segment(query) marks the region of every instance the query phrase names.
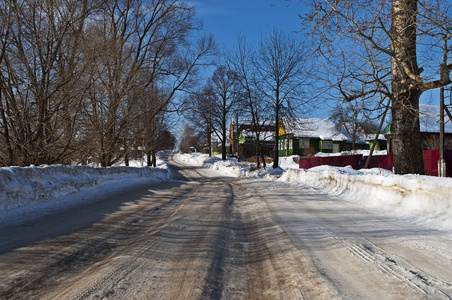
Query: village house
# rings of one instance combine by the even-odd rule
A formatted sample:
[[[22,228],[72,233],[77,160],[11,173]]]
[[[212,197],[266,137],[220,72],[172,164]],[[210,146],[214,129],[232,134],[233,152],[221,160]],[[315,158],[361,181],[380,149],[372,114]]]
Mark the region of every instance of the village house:
[[[305,156],[310,156],[319,152],[328,153],[336,153],[346,150],[348,137],[342,133],[337,129],[336,124],[329,119],[313,118],[291,118],[286,120],[285,118],[283,127],[280,131],[279,148],[279,156],[286,156],[294,155]]]
[[[320,152],[325,153],[335,153],[351,150],[351,139],[345,134],[341,132],[333,121],[329,119],[313,118],[284,118],[278,126],[279,134],[278,148],[280,157],[286,156],[297,155],[301,157],[311,156]],[[255,157],[258,152],[256,144],[256,135],[254,127],[249,120],[239,120],[237,127],[235,120],[231,122],[229,134],[230,153],[235,153],[242,160]],[[260,136],[261,146],[261,150],[264,156],[273,158],[275,145],[275,129],[274,122],[267,121],[262,124]],[[375,135],[361,133],[356,142],[357,149],[369,149],[374,141]],[[386,139],[383,134],[379,134],[375,150],[377,151],[386,149]]]
[[[236,120],[231,121],[229,133],[229,141],[231,150],[230,152],[236,154],[240,160],[244,161],[246,159],[255,157],[259,152],[257,148],[255,127],[250,120],[239,120],[237,125]],[[259,137],[261,152],[266,157],[273,157],[274,145],[274,137],[275,127],[274,122],[266,120],[267,121],[262,122],[259,129],[260,133]]]

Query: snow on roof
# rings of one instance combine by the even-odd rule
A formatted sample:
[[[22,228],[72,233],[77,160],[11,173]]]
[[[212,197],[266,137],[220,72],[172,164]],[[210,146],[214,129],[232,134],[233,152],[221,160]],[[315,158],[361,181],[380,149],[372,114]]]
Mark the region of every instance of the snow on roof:
[[[357,138],[355,141],[356,143],[361,144],[369,144],[369,143],[374,141],[376,134],[371,134],[359,133],[357,134]],[[384,135],[385,134],[378,134],[378,140],[383,141],[387,140],[386,139]],[[347,142],[351,143],[352,141],[353,140],[349,137]]]
[[[439,105],[425,104],[420,104],[420,131],[423,132],[436,132],[436,133],[440,131],[440,126],[439,122],[440,118],[440,110]],[[452,133],[452,122],[445,113],[445,133]]]
[[[260,140],[263,141],[273,141],[274,139],[274,131],[261,131],[260,134]],[[254,131],[250,130],[242,130],[241,133],[242,136],[250,138],[256,138],[256,134]]]
[[[323,140],[341,141],[345,141],[349,138],[340,132],[337,128],[334,122],[329,119],[313,118],[294,118],[289,120],[285,120],[285,128],[288,133],[293,133],[295,137],[314,138],[319,138]]]
[[[376,134],[364,134],[364,140],[367,141],[373,141],[375,138]],[[385,134],[378,134],[378,140],[386,140],[385,136],[383,135]]]
[[[275,124],[274,120],[264,119],[263,120],[259,120],[259,125],[266,126],[272,126]],[[239,119],[238,122],[239,126],[246,125],[254,125],[253,121],[250,119]],[[237,120],[235,119],[231,119],[232,124],[235,126],[236,126],[237,122]]]

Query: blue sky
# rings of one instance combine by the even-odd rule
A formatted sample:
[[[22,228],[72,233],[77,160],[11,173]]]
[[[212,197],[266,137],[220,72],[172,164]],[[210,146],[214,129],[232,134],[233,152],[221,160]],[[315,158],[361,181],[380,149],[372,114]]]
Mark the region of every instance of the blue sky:
[[[296,34],[302,27],[299,15],[305,13],[302,4],[297,0],[293,0],[290,2],[283,0],[195,0],[190,1],[196,8],[198,17],[203,22],[205,31],[212,34],[220,50],[231,48],[237,44],[239,35],[245,37],[248,43],[259,42],[262,36],[267,36],[275,28],[282,30],[288,33],[293,32]],[[315,111],[315,115],[319,117],[327,117],[328,113],[325,109]]]
[[[300,23],[299,15],[302,11],[302,5],[297,1],[287,2],[283,0],[280,1],[276,0],[197,0],[192,2],[197,9],[198,17],[203,21],[206,31],[212,33],[219,46],[229,48],[235,44],[239,35],[245,36],[248,42],[253,42],[260,39],[261,35],[265,35],[275,28],[287,31],[297,31],[301,28]]]
[[[248,42],[255,42],[260,40],[261,36],[266,35],[276,28],[289,32],[298,32],[301,28],[301,21],[298,15],[306,12],[300,2],[296,0],[289,1],[281,0],[191,0],[197,10],[197,14],[204,24],[205,30],[213,35],[220,48],[226,49],[231,47],[236,44],[239,35],[244,36]],[[439,93],[437,90],[424,93],[421,98],[421,103],[429,103],[438,104]],[[325,117],[323,110],[319,115]]]

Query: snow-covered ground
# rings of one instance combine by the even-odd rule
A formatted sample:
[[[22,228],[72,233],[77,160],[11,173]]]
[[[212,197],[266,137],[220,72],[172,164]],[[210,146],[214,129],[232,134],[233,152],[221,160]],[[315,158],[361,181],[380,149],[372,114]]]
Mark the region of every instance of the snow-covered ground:
[[[141,162],[132,162],[130,167],[118,166],[102,168],[83,166],[65,166],[61,165],[21,167],[8,167],[0,168],[0,226],[15,224],[33,218],[45,215],[52,211],[69,208],[76,205],[95,200],[97,196],[110,192],[114,192],[126,187],[152,181],[156,182],[169,179],[171,176],[166,164],[163,160],[159,160],[156,168],[139,167]]]
[[[267,180],[287,182],[294,185],[310,186],[318,193],[327,193],[338,196],[359,206],[365,207],[396,218],[402,218],[438,229],[452,231],[452,178],[442,178],[414,175],[395,175],[388,171],[380,169],[354,170],[349,167],[342,168],[325,166],[317,167],[307,170],[299,169],[293,157],[282,157],[280,163],[281,167],[277,169],[254,170],[251,163],[238,163],[235,158],[223,161],[216,157],[196,153],[180,155],[180,158],[190,164],[214,169],[227,176],[240,177],[253,177]],[[160,160],[158,168],[130,167],[97,168],[82,166],[49,166],[22,168],[14,167],[0,168],[0,226],[17,222],[58,209],[65,208],[84,202],[93,200],[98,194],[119,189],[129,185],[152,181],[168,180],[172,177],[165,163]]]
[[[324,192],[338,196],[359,206],[368,208],[388,216],[406,219],[414,223],[425,225],[432,228],[443,230],[452,231],[452,178],[443,178],[415,175],[395,175],[391,172],[383,169],[354,170],[350,167],[343,168],[327,166],[319,166],[308,170],[300,169],[292,157],[283,157],[280,161],[281,168],[277,170],[271,168],[267,170],[252,171],[251,165],[241,164],[232,159],[224,162],[217,158],[210,158],[206,155],[199,154],[183,155],[184,160],[196,165],[202,165],[222,172],[231,176],[244,177],[261,177],[266,180],[281,181],[296,185],[312,186],[319,192]]]

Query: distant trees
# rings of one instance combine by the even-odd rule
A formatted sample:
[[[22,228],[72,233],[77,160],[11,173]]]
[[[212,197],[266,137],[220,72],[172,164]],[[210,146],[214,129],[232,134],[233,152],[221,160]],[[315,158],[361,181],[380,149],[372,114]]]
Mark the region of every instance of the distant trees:
[[[154,148],[157,119],[175,99],[180,91],[186,90],[190,85],[203,58],[210,54],[213,45],[211,37],[198,37],[194,34],[200,29],[192,6],[177,0],[76,0],[27,0],[21,1],[7,0],[0,3],[0,69],[0,165],[19,165],[65,163],[78,163],[93,160],[105,166],[111,165],[126,157],[131,149],[136,149],[137,137],[146,134],[154,137],[143,140],[141,147]]]
[[[222,158],[226,160],[226,141],[229,137],[226,130],[229,120],[237,118],[237,113],[242,118],[246,118],[252,122],[257,142],[257,149],[260,149],[260,135],[263,127],[270,122],[277,124],[283,115],[287,115],[294,110],[304,106],[302,99],[302,86],[306,81],[307,59],[306,50],[301,42],[294,36],[275,29],[272,33],[265,37],[258,43],[250,46],[246,44],[244,39],[239,39],[237,46],[233,49],[227,50],[223,57],[225,63],[217,68],[202,91],[191,98],[190,112],[196,116],[202,116],[202,120],[209,125],[209,131],[216,133],[222,144]],[[278,130],[275,134],[275,148],[274,167],[278,167]],[[235,117],[231,114],[235,111]]]
[[[252,130],[255,137],[256,153],[257,165],[260,166],[259,157],[261,158],[264,168],[266,167],[266,162],[262,151],[261,142],[263,130],[268,123],[270,123],[273,115],[265,98],[258,88],[257,84],[257,80],[256,59],[257,55],[254,49],[248,45],[243,37],[239,37],[236,47],[226,54],[227,65],[235,72],[241,87],[242,101],[241,100],[242,110],[241,117],[249,119],[252,126]],[[236,124],[236,126],[240,126],[240,124]]]
[[[211,90],[210,86],[206,85],[201,87],[199,91],[192,94],[190,96],[185,102],[184,113],[185,117],[188,119],[199,134],[200,140],[204,142],[208,149],[207,151],[211,156],[212,150],[211,140],[212,138],[212,134],[214,131],[213,117],[214,103],[215,103],[213,91]]]
[[[209,84],[212,95],[213,104],[211,112],[213,124],[212,128],[217,135],[221,142],[222,160],[226,160],[226,144],[229,137],[227,133],[227,127],[231,119],[233,110],[239,102],[241,97],[237,75],[225,66],[219,66],[214,72],[210,81]]]
[[[394,127],[394,165],[396,174],[416,173],[424,174],[419,121],[419,99],[422,92],[451,84],[450,74],[452,67],[450,60],[452,31],[452,6],[449,1],[441,0],[426,1],[410,0],[375,1],[362,0],[330,1],[305,1],[310,10],[309,14],[303,18],[303,23],[311,25],[309,33],[317,50],[319,60],[323,59],[327,64],[326,69],[338,72],[327,76],[346,101],[380,95],[382,105],[385,98],[391,100],[392,116]]]
[[[372,113],[368,111],[366,114],[366,109],[363,102],[358,100],[345,103],[338,103],[338,105],[332,109],[331,114],[331,119],[336,123],[339,128],[345,132],[347,136],[351,139],[351,146],[352,150],[356,150],[356,141],[364,134],[379,134],[378,129],[378,125],[374,124],[371,117],[368,114]]]
[[[185,125],[182,137],[180,141],[179,148],[181,152],[185,153],[189,153],[191,147],[196,148],[194,149],[198,150],[199,144],[199,137],[197,136],[195,128],[194,128],[189,125]]]
[[[222,160],[226,160],[227,149],[226,145],[228,141],[228,126],[232,116],[232,112],[236,109],[241,97],[238,78],[236,74],[224,64],[217,67],[209,79],[200,92],[193,94],[187,105],[189,112],[189,118],[197,125],[205,128],[209,137],[213,132],[221,143]]]

